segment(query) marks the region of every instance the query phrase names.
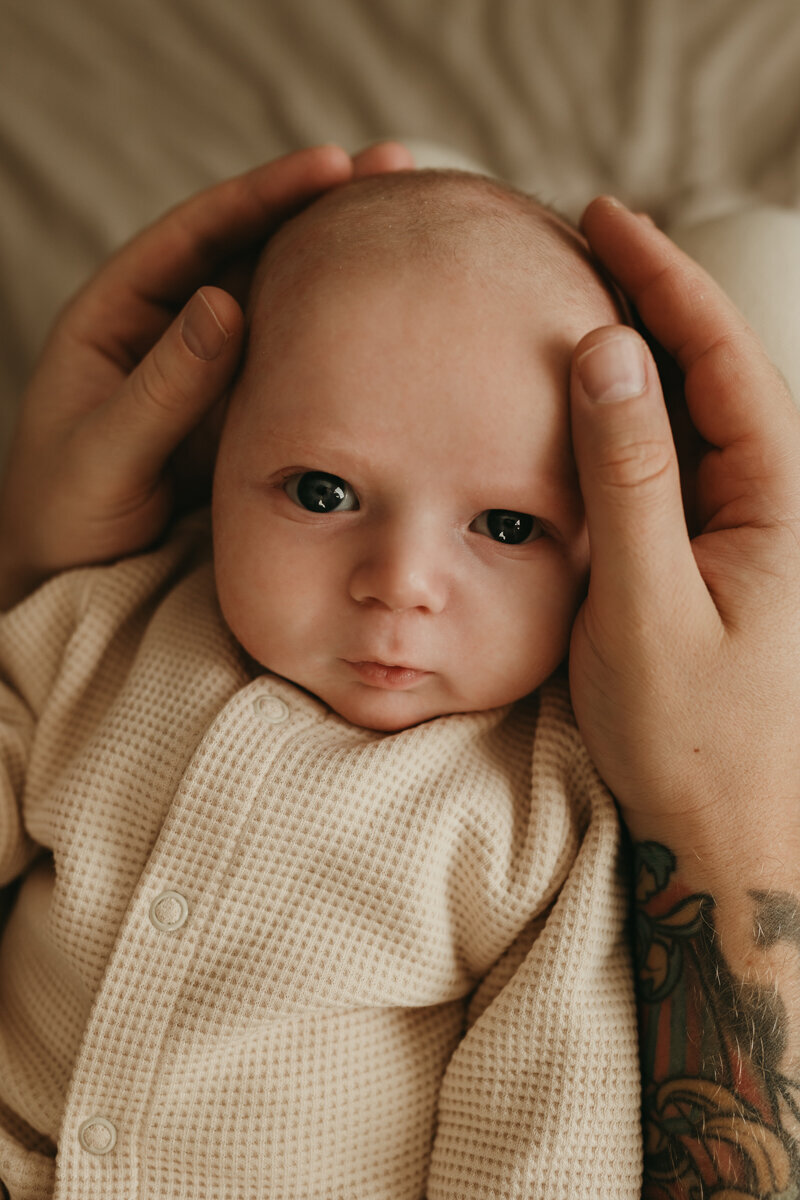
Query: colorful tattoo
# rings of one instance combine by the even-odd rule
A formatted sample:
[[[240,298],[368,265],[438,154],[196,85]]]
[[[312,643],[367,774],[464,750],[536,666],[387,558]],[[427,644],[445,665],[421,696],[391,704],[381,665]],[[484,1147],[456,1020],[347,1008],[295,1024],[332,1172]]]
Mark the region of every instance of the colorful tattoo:
[[[635,928],[644,1098],[645,1180],[643,1197],[657,1200],[800,1200],[800,1079],[782,1071],[787,1031],[786,1013],[777,987],[763,988],[744,982],[732,973],[721,952],[714,919],[715,906],[710,894],[690,894],[674,880],[676,860],[667,847],[648,841],[633,848],[636,885]],[[800,944],[800,915],[796,900],[784,894],[752,892],[754,943],[767,947],[782,939]]]

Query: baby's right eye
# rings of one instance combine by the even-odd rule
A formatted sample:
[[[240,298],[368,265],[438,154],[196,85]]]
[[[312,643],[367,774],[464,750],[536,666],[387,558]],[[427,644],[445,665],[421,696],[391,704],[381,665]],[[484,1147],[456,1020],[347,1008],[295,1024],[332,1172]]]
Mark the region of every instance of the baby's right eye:
[[[317,471],[311,471],[291,476],[284,483],[284,490],[295,503],[311,512],[324,513],[353,510],[359,507],[357,498],[351,486],[344,480],[334,475]]]

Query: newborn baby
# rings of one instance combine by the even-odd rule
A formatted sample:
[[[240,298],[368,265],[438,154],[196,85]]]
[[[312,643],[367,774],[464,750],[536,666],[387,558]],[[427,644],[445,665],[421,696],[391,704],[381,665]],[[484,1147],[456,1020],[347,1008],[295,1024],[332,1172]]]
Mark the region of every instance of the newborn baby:
[[[568,376],[571,351],[585,332],[619,320],[619,310],[598,277],[576,232],[533,200],[475,176],[420,172],[370,180],[331,192],[282,230],[267,251],[254,290],[247,361],[230,403],[216,474],[213,514],[217,584],[222,611],[233,633],[256,661],[307,689],[352,722],[377,730],[398,730],[444,714],[492,708],[531,693],[561,663],[588,572],[588,543],[568,428]]]
[[[57,577],[7,615],[0,626],[3,788],[0,794],[0,884],[19,883],[0,947],[0,1178],[13,1198],[129,1195],[288,1200],[437,1200],[444,1197],[639,1197],[640,1181],[638,1056],[619,830],[612,801],[595,772],[573,723],[561,665],[587,577],[588,543],[568,432],[568,373],[571,351],[585,332],[621,318],[575,230],[529,198],[478,176],[420,171],[359,181],[327,194],[286,225],[266,248],[252,291],[248,349],[228,406],[214,482],[212,557],[206,517],[190,517],[150,554]]]

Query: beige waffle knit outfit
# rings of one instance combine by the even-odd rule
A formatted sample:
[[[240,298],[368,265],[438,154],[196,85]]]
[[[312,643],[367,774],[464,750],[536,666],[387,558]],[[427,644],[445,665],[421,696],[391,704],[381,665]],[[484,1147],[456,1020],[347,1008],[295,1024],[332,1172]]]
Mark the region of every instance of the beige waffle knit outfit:
[[[531,699],[493,711],[444,717],[389,736],[349,725],[319,701],[279,677],[253,673],[216,608],[206,520],[192,518],[161,549],[107,568],[79,570],[57,577],[5,617],[0,628],[2,775],[0,782],[0,884],[20,879],[0,949],[0,1177],[13,1200],[410,1200],[416,1198],[635,1199],[640,1189],[639,1089],[634,998],[626,935],[627,897],[615,810],[576,733],[564,685],[551,681]]]

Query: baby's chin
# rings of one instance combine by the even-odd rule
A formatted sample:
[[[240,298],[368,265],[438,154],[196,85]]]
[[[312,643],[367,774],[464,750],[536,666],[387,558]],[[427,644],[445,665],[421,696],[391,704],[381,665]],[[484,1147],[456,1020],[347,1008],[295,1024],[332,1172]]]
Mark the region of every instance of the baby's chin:
[[[381,733],[396,733],[436,718],[451,714],[455,709],[426,701],[410,692],[394,693],[362,685],[355,685],[350,694],[331,698],[321,697],[337,714],[351,724]]]
[[[397,733],[431,720],[458,712],[475,711],[480,707],[461,704],[451,698],[426,695],[423,690],[397,691],[356,683],[327,695],[323,692],[318,696],[336,713],[351,724],[382,733]]]

